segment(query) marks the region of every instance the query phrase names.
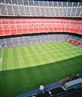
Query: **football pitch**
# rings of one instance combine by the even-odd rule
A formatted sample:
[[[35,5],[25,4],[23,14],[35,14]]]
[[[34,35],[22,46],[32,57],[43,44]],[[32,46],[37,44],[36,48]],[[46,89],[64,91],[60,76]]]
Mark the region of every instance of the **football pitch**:
[[[47,85],[58,81],[71,75],[72,74],[81,73],[82,71],[82,49],[79,48],[73,45],[66,42],[55,42],[51,43],[39,44],[34,45],[18,47],[6,48],[0,51],[0,97],[15,97],[21,94],[37,88],[42,84],[43,85]]]

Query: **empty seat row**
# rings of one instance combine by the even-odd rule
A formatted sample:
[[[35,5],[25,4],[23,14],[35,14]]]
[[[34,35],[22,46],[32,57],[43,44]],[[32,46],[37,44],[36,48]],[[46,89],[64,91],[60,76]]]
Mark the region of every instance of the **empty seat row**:
[[[47,42],[46,43],[48,42],[52,42],[63,41],[67,40],[68,35],[56,34],[57,35],[53,34],[47,34],[49,35],[43,34],[45,35],[38,35],[26,36],[22,35],[24,36],[18,36],[14,37],[16,36],[12,37],[2,38],[0,40],[0,48],[10,47],[17,46],[30,45],[32,44],[43,43]]]
[[[74,20],[68,19],[70,20],[66,19],[52,19],[46,18],[48,19],[43,18],[45,19],[39,18],[37,18],[33,19],[35,18],[28,19],[30,18],[25,19],[23,18],[21,19],[1,19],[0,22],[1,26],[0,27],[0,36],[10,35],[23,34],[27,34],[40,33],[47,32],[45,33],[50,32],[64,32],[75,33],[82,34],[82,26],[81,28],[82,24],[82,21],[78,20]]]
[[[0,0],[0,3],[3,4],[9,4],[20,5],[24,5],[37,6],[45,6],[52,7],[50,6],[57,7],[73,7],[76,6],[74,7],[82,6],[82,2],[60,2],[52,0],[53,1],[45,0],[40,1],[42,0]]]
[[[43,16],[47,17],[45,16],[50,17],[48,16],[53,17],[67,17],[65,16],[72,17],[82,17],[82,6],[74,7],[52,7],[54,6],[50,7],[42,6],[43,7],[37,6],[31,6],[17,5],[11,5],[13,4],[10,5],[0,4],[0,15],[4,16],[2,15],[13,16]]]
[[[15,18],[11,19],[5,19],[7,18],[4,19],[0,19],[0,24],[20,24],[20,23],[24,24],[25,22],[25,24],[30,23],[34,24],[33,23],[39,24],[37,23],[62,23],[65,24],[63,23],[76,24],[82,24],[82,21],[78,19],[72,19],[74,20],[68,19],[63,19],[49,18],[25,18],[13,19]]]

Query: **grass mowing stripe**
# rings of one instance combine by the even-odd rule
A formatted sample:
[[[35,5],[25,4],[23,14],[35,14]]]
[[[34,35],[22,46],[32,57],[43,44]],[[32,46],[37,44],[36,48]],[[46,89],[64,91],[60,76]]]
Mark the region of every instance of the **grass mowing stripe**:
[[[7,70],[10,70],[14,68],[13,61],[13,51],[10,47],[8,50],[7,63]]]
[[[31,66],[30,54],[29,49],[30,48],[24,48],[24,52],[26,57],[27,65],[27,67]]]
[[[15,69],[19,68],[19,63],[17,55],[17,49],[19,48],[13,48],[13,58],[14,62],[13,60],[14,64],[13,62],[14,66],[14,70]]]
[[[24,61],[24,64],[23,64],[25,68],[29,63],[27,63],[26,59],[27,61],[26,54],[24,50],[24,48],[21,48],[21,54],[22,54],[23,60]],[[28,82],[30,82],[30,80],[29,80],[29,76],[27,75],[28,72],[25,69],[24,74],[22,74],[22,77],[23,77],[23,82],[25,82],[26,81],[26,78],[27,78]],[[25,77],[27,77],[25,78]],[[23,83],[24,84],[24,83]]]
[[[36,79],[36,76],[34,74],[33,75],[31,75],[31,72],[34,72],[34,70],[33,69],[31,69],[31,72],[29,70],[25,72],[27,72],[26,78],[27,78],[27,81],[29,82],[29,84],[32,83],[33,80],[33,78]],[[23,54],[27,54],[27,53],[25,53],[27,49],[25,47],[24,52],[22,50]],[[32,76],[33,78],[30,77]],[[29,63],[27,65],[29,65]],[[36,69],[36,70],[38,70]],[[28,85],[26,84],[28,86]],[[30,53],[31,54],[31,53]],[[27,56],[27,55],[26,55]],[[36,72],[37,72],[37,71]],[[39,73],[38,73],[39,74]]]
[[[3,59],[2,70],[7,70],[7,63],[8,53],[8,49],[5,49],[3,55]]]
[[[0,51],[0,61],[1,59],[0,66],[0,75],[1,77],[1,72],[3,69],[2,70],[3,60],[4,51],[3,49],[1,53]]]
[[[17,70],[18,71],[14,70],[15,74],[15,80],[14,78],[15,82],[15,88],[18,90],[12,92],[15,92],[14,95],[17,95],[21,92],[21,87],[23,87],[24,83],[23,85],[24,82],[22,81],[24,81],[22,72],[21,67],[24,63],[22,57],[22,56],[20,48],[15,49],[15,50],[14,54],[15,52],[15,57],[17,61],[17,64],[16,62],[14,66],[16,66],[14,67],[19,69]],[[20,62],[20,60],[21,60],[21,61]],[[20,89],[20,92],[19,91]]]
[[[14,78],[15,80],[15,76],[14,71],[10,72],[12,68],[13,70],[14,68],[13,62],[14,64],[13,55],[13,49],[9,48],[11,49],[8,49],[8,56],[9,56],[11,57],[8,57],[7,62],[7,69],[8,67],[7,71],[8,69],[7,78],[7,94],[11,89],[12,91],[15,87],[14,88],[15,82]]]
[[[4,71],[7,70],[7,63],[8,53],[8,49],[6,49],[5,51],[4,49],[3,56],[3,61],[1,73],[0,80],[0,87],[1,87],[0,91],[3,95],[3,93],[7,93],[7,73]],[[3,77],[4,76],[6,77]]]

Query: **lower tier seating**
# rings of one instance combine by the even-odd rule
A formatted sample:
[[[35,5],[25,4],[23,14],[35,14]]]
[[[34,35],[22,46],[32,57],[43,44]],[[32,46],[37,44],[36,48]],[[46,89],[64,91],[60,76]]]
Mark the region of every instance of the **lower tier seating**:
[[[35,44],[42,43],[53,42],[62,41],[66,41],[68,39],[68,35],[66,34],[39,34],[35,35],[26,35],[16,36],[8,37],[4,37],[0,38],[0,48],[10,47],[17,46],[21,46]]]
[[[62,33],[64,34],[58,33],[60,34],[56,33],[57,34],[51,33],[53,34],[49,33],[44,33],[46,34],[39,34],[27,35],[13,36],[9,37],[11,36],[7,37],[1,37],[0,40],[0,49],[7,47],[21,46],[28,45],[37,44],[41,43],[54,42],[62,41],[66,41],[75,45],[79,47],[82,47],[82,36],[80,36],[69,34],[65,33],[67,34]]]

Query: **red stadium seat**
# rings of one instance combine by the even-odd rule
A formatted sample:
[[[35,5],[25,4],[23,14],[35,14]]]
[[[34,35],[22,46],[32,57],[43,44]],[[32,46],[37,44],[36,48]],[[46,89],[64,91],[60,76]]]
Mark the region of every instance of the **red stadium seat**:
[[[82,47],[82,43],[78,46]]]
[[[14,25],[10,25],[10,30],[12,35],[18,34],[17,33],[16,26]]]
[[[77,44],[78,46],[82,44],[81,42],[77,42]]]
[[[76,46],[78,41],[74,40],[73,40],[73,44],[76,44]]]
[[[12,35],[12,34],[25,34],[25,33],[41,33],[41,32],[69,32],[69,33],[78,33],[78,34],[82,34],[82,28],[81,29],[82,21],[78,21],[78,20],[70,20],[71,19],[67,20],[67,19],[50,19],[50,18],[45,19],[45,18],[31,18],[31,19],[30,18],[25,18],[25,19],[24,18],[20,18],[20,19],[2,19],[0,21],[1,26],[3,26],[3,30],[2,30],[2,27],[1,27],[1,29],[0,29],[0,34],[2,36],[3,34],[6,35],[7,34],[7,35],[10,35],[10,34]],[[12,25],[14,25],[13,27]],[[4,30],[4,32],[3,31]],[[5,34],[4,33],[5,33]]]
[[[10,35],[11,34],[10,27],[9,25],[4,25],[3,27],[4,31],[4,35]]]
[[[72,39],[68,39],[67,42],[74,44],[74,45],[82,47],[82,43],[76,40]]]
[[[73,43],[74,40],[72,39],[67,40],[68,42]]]
[[[4,27],[0,26],[0,36],[4,35],[3,34],[3,28]]]

